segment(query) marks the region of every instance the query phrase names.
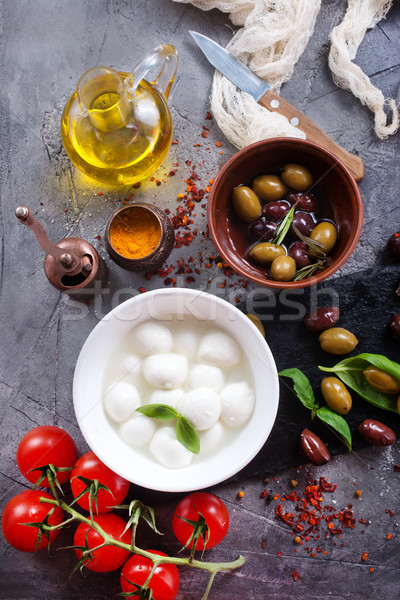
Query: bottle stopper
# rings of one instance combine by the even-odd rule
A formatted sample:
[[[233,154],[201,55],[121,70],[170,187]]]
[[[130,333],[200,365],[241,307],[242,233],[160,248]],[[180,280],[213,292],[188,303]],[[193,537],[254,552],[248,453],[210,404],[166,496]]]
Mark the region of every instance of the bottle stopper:
[[[72,237],[63,239],[55,243],[51,242],[44,228],[27,207],[20,206],[14,211],[17,219],[32,230],[38,243],[45,252],[44,267],[45,273],[50,283],[59,290],[70,293],[87,288],[97,279],[101,278],[103,270],[103,261],[93,246],[81,238]]]

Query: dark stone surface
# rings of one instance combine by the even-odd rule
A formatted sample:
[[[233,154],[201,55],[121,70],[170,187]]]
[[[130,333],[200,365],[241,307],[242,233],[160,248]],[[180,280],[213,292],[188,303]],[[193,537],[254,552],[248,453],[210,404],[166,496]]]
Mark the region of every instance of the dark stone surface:
[[[122,270],[109,260],[101,240],[109,216],[129,196],[175,211],[177,194],[185,191],[187,179],[194,168],[203,189],[234,150],[224,139],[214,121],[206,120],[213,71],[188,36],[188,29],[198,30],[226,45],[233,29],[226,15],[217,11],[203,12],[193,7],[164,0],[35,1],[15,0],[1,5],[2,35],[0,115],[1,239],[1,303],[0,394],[2,462],[0,478],[2,505],[28,486],[14,464],[18,441],[26,431],[39,424],[55,424],[71,432],[81,453],[88,451],[75,419],[71,394],[74,365],[87,335],[107,311],[142,288],[164,287],[165,279],[156,276],[150,280]],[[399,598],[399,475],[392,466],[400,463],[400,444],[385,449],[367,448],[356,432],[358,423],[366,417],[378,418],[400,433],[398,415],[382,412],[356,397],[348,421],[353,433],[354,451],[349,454],[339,440],[322,428],[314,428],[328,443],[334,459],[324,467],[306,467],[297,450],[297,435],[310,424],[309,415],[283,382],[278,417],[271,435],[261,452],[242,472],[212,490],[226,501],[232,521],[227,538],[207,555],[210,560],[232,560],[243,553],[247,564],[238,572],[218,575],[209,597],[216,600],[329,599]],[[172,266],[178,285],[196,287],[224,297],[244,311],[260,314],[279,370],[297,365],[309,376],[319,398],[320,365],[333,365],[338,359],[320,351],[317,334],[309,333],[302,324],[303,317],[317,299],[340,305],[340,324],[355,333],[360,341],[356,352],[381,353],[399,361],[400,345],[392,340],[387,329],[391,315],[400,311],[400,299],[395,293],[400,271],[385,253],[386,239],[400,227],[399,191],[399,135],[380,142],[373,133],[373,116],[351,94],[334,86],[327,65],[329,33],[345,13],[345,0],[324,1],[315,32],[282,93],[346,148],[360,153],[367,169],[360,187],[364,199],[365,221],[360,243],[340,273],[317,290],[277,295],[251,285],[244,289],[239,278],[233,274],[222,289],[223,277],[215,261],[189,284],[176,270],[176,260],[194,255],[198,264],[198,251],[210,258],[215,250],[205,234],[205,215],[199,204],[195,221],[199,234],[192,246],[174,250],[167,264]],[[103,63],[128,72],[144,53],[163,41],[176,45],[180,56],[179,76],[170,100],[176,140],[164,165],[154,175],[162,184],[147,179],[139,189],[108,190],[84,178],[70,163],[63,150],[59,130],[62,107],[84,70]],[[31,556],[15,551],[1,540],[0,595],[5,600],[34,600],[45,597],[69,600],[115,598],[119,591],[118,574],[68,577],[75,563],[70,549]],[[103,295],[87,305],[60,294],[48,284],[42,268],[43,256],[30,231],[18,224],[12,213],[18,204],[27,204],[42,222],[53,240],[78,235],[96,246],[108,266],[109,280]],[[309,541],[323,550],[313,559],[304,547],[296,547],[287,526],[273,517],[278,500],[266,505],[260,494],[265,488],[273,495],[291,492],[290,480],[296,478],[302,491],[309,473],[315,480],[322,476],[339,485],[331,498],[337,510],[353,503],[356,520],[362,517],[372,523],[345,530],[341,539],[330,537]],[[355,60],[387,96],[397,97],[400,69],[398,62],[400,7],[396,2],[385,20],[366,35]],[[159,494],[132,486],[131,497],[138,497],[155,506],[159,527],[166,535],[160,540],[143,528],[139,543],[174,553],[178,550],[171,531],[171,514],[179,495]],[[182,569],[180,598],[201,598],[206,582],[202,574]],[[71,545],[71,529],[62,534],[54,547]],[[211,129],[207,139],[200,137],[203,124]],[[355,489],[362,490],[361,500],[354,499]],[[292,578],[293,569],[301,575],[297,583]],[[237,491],[244,490],[244,499],[238,500]],[[167,178],[170,169],[177,169],[174,177]],[[278,477],[265,485],[264,477]],[[397,512],[392,518],[386,509]]]

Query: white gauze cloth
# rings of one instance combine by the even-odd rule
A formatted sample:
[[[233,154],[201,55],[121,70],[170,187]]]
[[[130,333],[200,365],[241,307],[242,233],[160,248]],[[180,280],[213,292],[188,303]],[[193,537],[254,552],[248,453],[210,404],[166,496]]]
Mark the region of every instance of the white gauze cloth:
[[[374,27],[379,21],[385,17],[391,6],[393,0],[348,0],[348,9],[341,23],[331,31],[331,46],[329,56],[329,66],[332,72],[335,83],[339,86],[350,91],[375,114],[375,132],[379,138],[384,139],[397,132],[399,125],[399,111],[394,99],[385,99],[381,91],[373,85],[371,81],[358,66],[352,62],[356,55],[359,46],[367,30]],[[384,109],[386,102],[389,106],[391,111],[391,121],[389,124]]]
[[[228,13],[233,25],[241,27],[226,47],[232,54],[261,78],[268,82],[275,91],[279,91],[281,85],[291,77],[294,66],[306,47],[314,29],[316,19],[321,7],[321,0],[173,0],[177,2],[190,3],[203,10],[217,9]],[[385,100],[381,92],[375,88],[361,70],[351,62],[367,28],[372,27],[385,16],[393,0],[349,0],[349,5],[358,5],[358,16],[352,19],[350,29],[340,30],[351,12],[350,7],[341,25],[332,31],[332,59],[341,76],[331,67],[337,84],[350,90],[376,114],[376,130],[378,137],[386,137],[398,129],[398,113],[395,101],[389,100],[393,113],[392,124],[386,127],[386,118],[383,108]],[[241,91],[217,70],[214,76],[211,98],[211,109],[220,128],[229,141],[239,149],[259,140],[274,137],[306,137],[303,131],[291,125],[287,118],[275,112],[271,112],[261,106],[249,95]],[[358,77],[363,79],[363,85],[358,87],[365,92],[363,96],[353,88],[358,78],[353,76],[349,82],[343,74],[354,68],[359,71]],[[341,45],[334,41],[334,33],[338,29]]]

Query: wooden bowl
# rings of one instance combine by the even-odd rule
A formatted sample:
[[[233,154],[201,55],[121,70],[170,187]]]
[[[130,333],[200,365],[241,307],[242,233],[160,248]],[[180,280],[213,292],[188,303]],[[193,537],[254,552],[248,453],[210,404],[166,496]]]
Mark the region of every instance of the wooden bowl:
[[[231,266],[234,271],[259,285],[277,289],[293,289],[307,287],[321,282],[329,277],[343,265],[353,252],[361,233],[363,218],[363,207],[361,195],[357,183],[348,169],[331,152],[312,142],[293,138],[276,138],[259,141],[239,151],[222,167],[212,186],[208,203],[208,223],[212,239],[221,257]],[[308,168],[315,178],[312,192],[316,197],[321,207],[321,217],[335,222],[339,232],[338,240],[330,255],[332,262],[328,267],[312,276],[300,281],[281,282],[272,280],[266,273],[266,268],[251,262],[247,257],[249,249],[255,243],[247,231],[248,225],[240,221],[232,209],[232,190],[240,184],[249,185],[256,176],[268,173],[276,173],[287,163],[298,163]]]

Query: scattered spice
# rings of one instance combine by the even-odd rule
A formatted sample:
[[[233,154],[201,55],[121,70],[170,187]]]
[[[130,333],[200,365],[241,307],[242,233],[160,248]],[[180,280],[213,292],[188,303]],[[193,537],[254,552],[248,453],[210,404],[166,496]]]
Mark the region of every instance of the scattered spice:
[[[386,537],[387,540],[390,540],[392,538],[392,534],[390,532]]]
[[[244,491],[240,490],[237,495],[239,499],[242,499],[243,498],[245,494],[244,495]]]
[[[267,538],[263,538],[261,544],[262,549],[265,549],[267,546]]]
[[[291,573],[292,576],[294,581],[298,581],[300,578],[300,574],[295,570],[294,569]]]
[[[362,555],[361,559],[362,561],[366,561],[368,557],[368,552],[364,552]]]
[[[375,567],[370,567],[369,570],[370,573],[373,573],[375,569],[373,568]]]

